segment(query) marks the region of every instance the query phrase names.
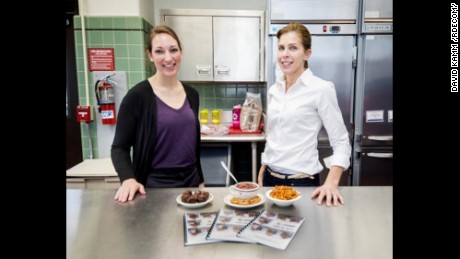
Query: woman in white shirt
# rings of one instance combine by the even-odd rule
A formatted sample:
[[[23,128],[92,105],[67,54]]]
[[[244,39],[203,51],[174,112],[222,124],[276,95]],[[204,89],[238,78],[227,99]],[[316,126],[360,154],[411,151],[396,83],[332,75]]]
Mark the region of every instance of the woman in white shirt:
[[[277,32],[278,43],[278,63],[284,75],[278,78],[276,82],[268,91],[268,119],[266,133],[267,137],[265,149],[262,155],[262,165],[259,171],[258,184],[265,186],[285,185],[294,186],[319,186],[319,174],[323,168],[318,157],[318,134],[323,124],[327,131],[330,143],[333,149],[330,169],[324,184],[313,191],[311,198],[316,198],[319,205],[326,199],[326,206],[344,204],[344,200],[338,190],[338,184],[342,174],[350,165],[351,148],[349,138],[337,100],[334,84],[317,77],[313,73],[308,67],[307,61],[311,54],[311,36],[308,30],[302,25],[298,23],[291,23]]]

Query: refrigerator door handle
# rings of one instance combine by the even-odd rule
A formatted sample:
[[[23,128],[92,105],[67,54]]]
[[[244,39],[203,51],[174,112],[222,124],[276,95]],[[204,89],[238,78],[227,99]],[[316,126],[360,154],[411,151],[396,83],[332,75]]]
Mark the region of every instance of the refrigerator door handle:
[[[393,136],[391,135],[387,135],[389,136],[368,136],[369,141],[370,140],[383,141],[391,141],[393,140]]]
[[[393,158],[393,153],[383,153],[369,152],[371,153],[367,153],[368,158],[369,157],[380,158]]]
[[[355,74],[356,67],[357,63],[357,55],[358,49],[357,51],[357,46],[353,46],[352,51],[352,61],[353,73]],[[354,111],[355,103],[354,97],[355,95],[355,87],[351,87],[350,95],[350,111]],[[350,115],[350,124],[354,124],[355,119],[354,118],[354,112],[351,112]],[[355,80],[353,77],[353,83],[351,84],[355,85]]]

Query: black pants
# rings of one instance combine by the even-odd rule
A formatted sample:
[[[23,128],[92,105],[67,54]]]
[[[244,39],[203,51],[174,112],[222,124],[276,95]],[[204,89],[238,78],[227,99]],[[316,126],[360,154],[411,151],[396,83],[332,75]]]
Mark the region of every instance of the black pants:
[[[148,176],[147,181],[146,188],[164,188],[187,187],[198,187],[199,183],[199,175],[196,167],[194,165],[193,167],[183,168],[177,168],[157,169],[153,170]]]
[[[319,178],[319,174],[314,175],[314,179],[307,178],[295,179],[283,179],[277,178],[271,175],[269,171],[267,170],[268,166],[267,166],[264,172],[263,182],[263,186],[273,186],[277,185],[294,186],[319,186],[320,183]]]

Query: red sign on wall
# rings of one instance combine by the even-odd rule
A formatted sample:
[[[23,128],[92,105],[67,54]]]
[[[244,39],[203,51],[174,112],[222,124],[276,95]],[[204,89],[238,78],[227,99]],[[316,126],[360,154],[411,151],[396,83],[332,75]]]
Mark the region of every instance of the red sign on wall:
[[[114,48],[88,48],[88,54],[89,70],[92,71],[113,71],[115,70],[114,55]]]

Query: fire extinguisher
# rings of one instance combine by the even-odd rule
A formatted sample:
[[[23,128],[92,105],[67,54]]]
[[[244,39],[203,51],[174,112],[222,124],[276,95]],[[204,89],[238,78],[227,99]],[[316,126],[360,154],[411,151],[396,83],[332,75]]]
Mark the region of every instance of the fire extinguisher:
[[[102,123],[105,125],[115,124],[116,122],[115,94],[112,84],[115,85],[117,83],[109,78],[115,74],[111,75],[107,75],[101,79],[97,81],[95,85],[95,90],[99,113],[101,113]]]

